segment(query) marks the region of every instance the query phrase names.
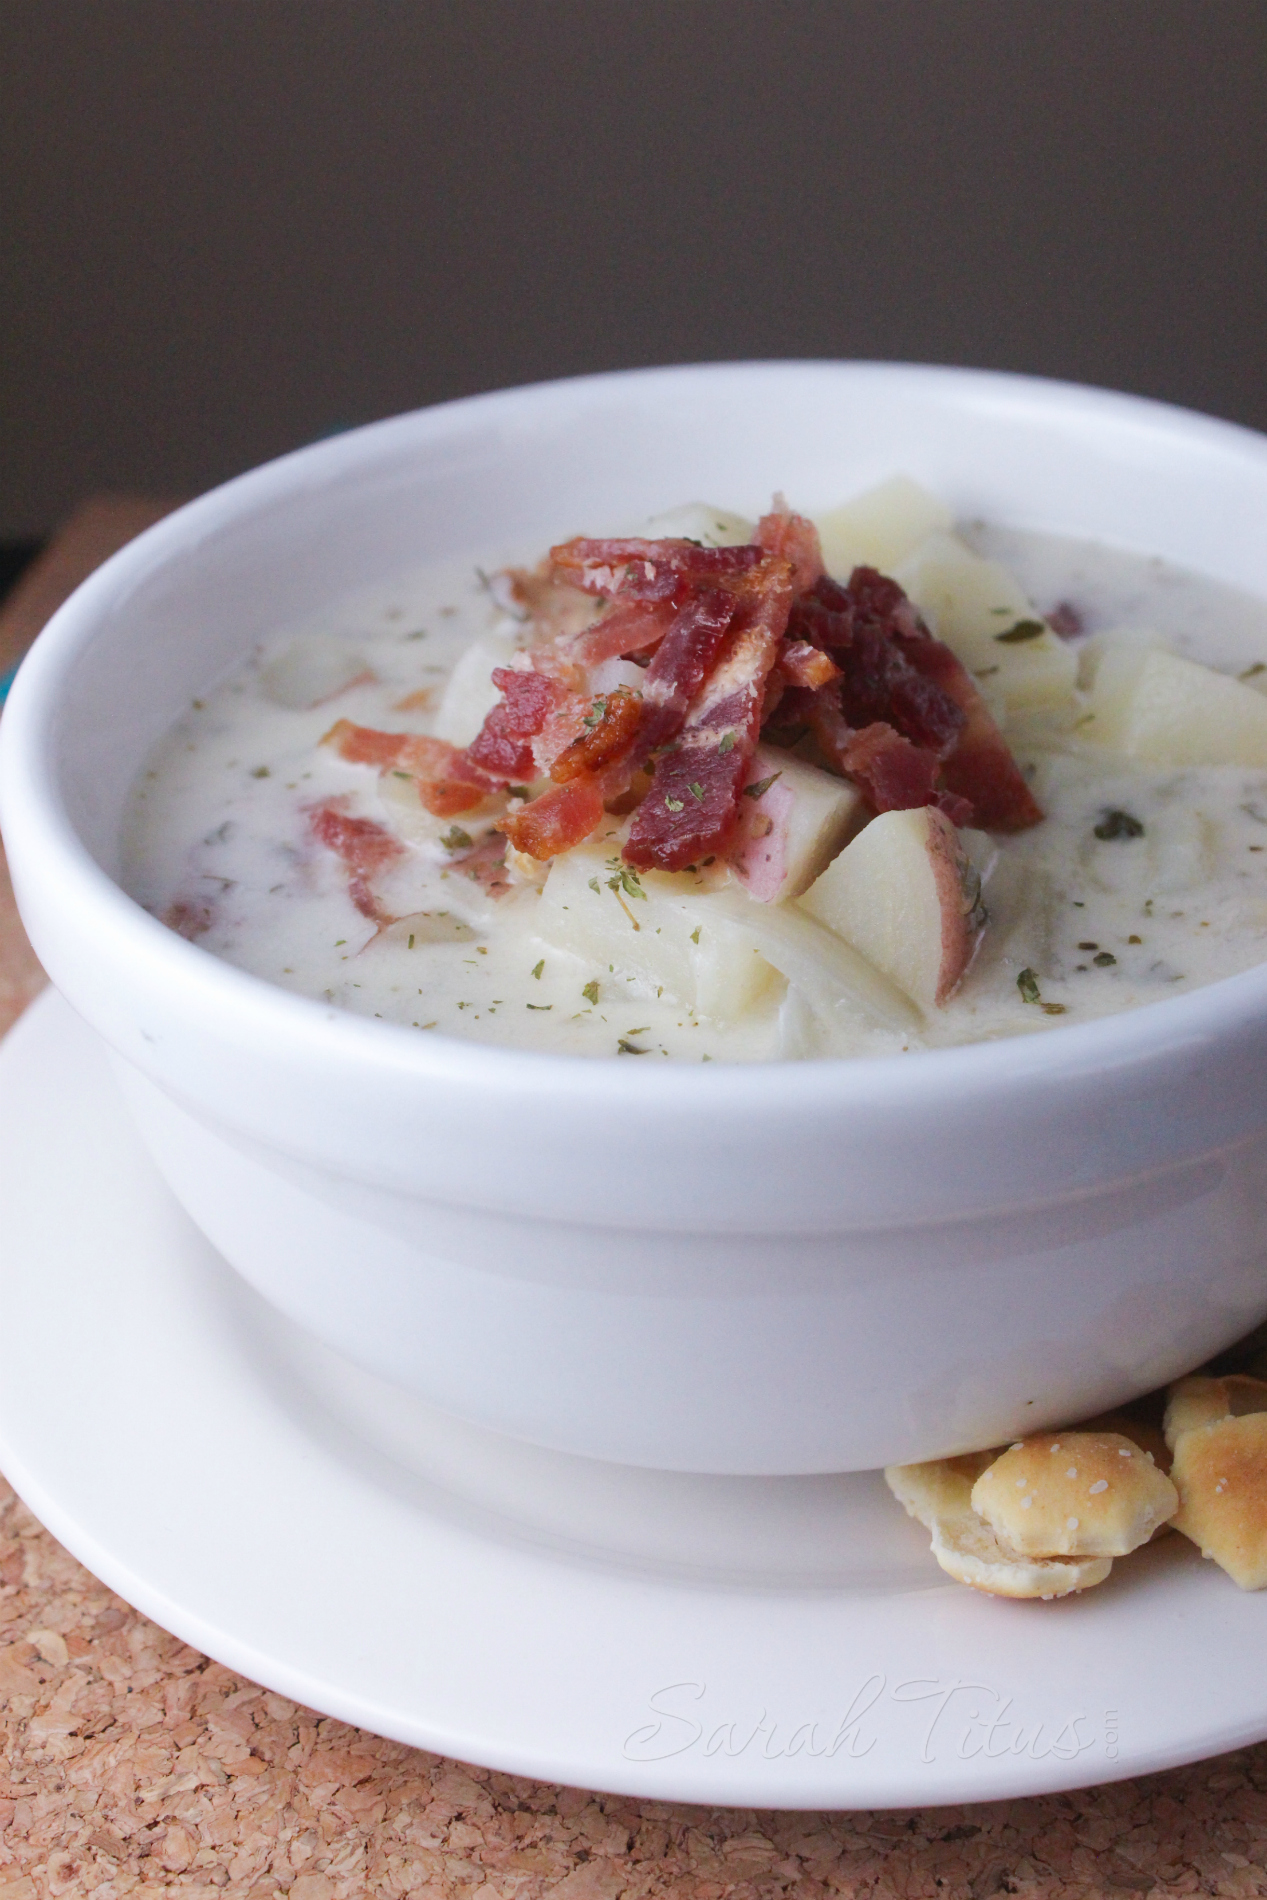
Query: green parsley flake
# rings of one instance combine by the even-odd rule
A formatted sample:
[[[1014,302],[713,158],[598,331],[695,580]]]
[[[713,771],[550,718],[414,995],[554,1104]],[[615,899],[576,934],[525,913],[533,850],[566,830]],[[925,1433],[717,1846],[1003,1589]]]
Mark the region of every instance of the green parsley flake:
[[[1140,820],[1124,810],[1112,808],[1104,810],[1100,821],[1093,828],[1095,837],[1103,841],[1134,839],[1145,835],[1145,826]]]
[[[1055,1016],[1066,1013],[1066,1005],[1059,1003],[1043,1002],[1036,974],[1032,969],[1026,968],[1020,972],[1017,978],[1017,985],[1023,1000],[1027,1003],[1039,1005],[1046,1014]]]
[[[998,633],[993,637],[997,642],[1005,644],[1019,644],[1042,636],[1048,630],[1042,621],[1031,619],[1022,619],[1004,631]]]
[[[704,792],[702,786],[697,782],[691,782],[687,788],[693,798],[701,805],[704,801]]]
[[[642,889],[637,873],[629,867],[623,864],[618,857],[607,860],[608,867],[612,874],[607,880],[607,888],[618,894],[622,889],[629,896],[646,900],[646,892]]]
[[[527,1004],[526,1007],[531,1010],[544,1011],[552,1009],[553,1005],[539,1005]]]
[[[770,775],[745,787],[743,795],[755,800],[761,798],[770,788],[776,780],[782,776],[781,770]]]
[[[589,888],[596,894],[602,895],[598,877],[593,875],[588,881]]]
[[[626,1038],[618,1038],[618,1053],[625,1055],[640,1055],[651,1052],[645,1048],[636,1046]]]
[[[599,998],[599,984],[597,979],[593,979],[583,987],[582,994],[591,1005],[597,1005]]]
[[[544,969],[544,959],[540,959],[533,969],[531,973],[535,979],[540,980]]]
[[[468,849],[472,846],[472,840],[469,834],[455,823],[440,841],[444,848],[451,853],[459,850]]]
[[[718,747],[718,756],[725,756],[734,746],[736,742],[736,734],[732,731],[727,731],[723,736]]]
[[[1018,989],[1023,1001],[1029,1004],[1038,1004],[1042,1001],[1039,985],[1035,971],[1027,967],[1020,972],[1016,980]]]
[[[680,812],[683,808],[683,801],[672,797],[666,794],[665,801],[665,806],[668,811],[675,813]]]
[[[700,940],[700,928],[698,925],[691,934],[690,940],[694,943],[698,945]]]

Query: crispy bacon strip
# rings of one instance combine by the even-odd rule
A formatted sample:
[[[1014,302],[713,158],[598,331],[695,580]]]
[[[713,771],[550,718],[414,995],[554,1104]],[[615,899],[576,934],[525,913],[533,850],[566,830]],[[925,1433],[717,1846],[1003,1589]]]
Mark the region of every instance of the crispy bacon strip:
[[[332,802],[311,810],[308,817],[313,838],[340,858],[348,874],[348,891],[357,911],[381,925],[391,921],[374,897],[371,880],[404,853],[404,848],[391,834],[373,820],[353,817]]]
[[[807,642],[785,640],[781,648],[777,664],[777,671],[784,683],[797,687],[816,690],[842,677],[842,671],[823,650]]]
[[[677,744],[657,759],[651,788],[638,809],[623,855],[627,863],[676,871],[724,850],[736,826],[738,803],[758,736],[766,684],[787,625],[793,597],[792,570],[789,563],[771,558],[746,589],[728,643],[689,710]]]
[[[771,512],[759,520],[755,535],[755,543],[777,558],[789,562],[792,568],[794,593],[798,595],[808,591],[826,574],[818,531],[812,520],[793,513],[782,496],[777,495]]]
[[[608,659],[644,653],[657,646],[671,625],[675,611],[672,601],[654,603],[620,602],[568,643],[569,656],[575,664],[583,668],[593,667]]]
[[[644,760],[678,733],[686,717],[687,710],[717,658],[735,619],[739,603],[735,595],[720,588],[704,589],[678,611],[647,669],[643,687],[643,714],[638,746],[639,758]]]
[[[708,549],[686,539],[591,539],[580,537],[551,549],[549,558],[555,573],[575,587],[609,598],[619,594],[623,600],[662,602],[685,596],[693,586],[742,575],[760,566],[766,552],[753,544]]]
[[[546,860],[570,849],[590,835],[604,817],[603,791],[597,779],[586,775],[552,787],[516,812],[508,813],[499,823],[514,848],[538,860]]]
[[[347,762],[374,765],[381,773],[391,770],[404,772],[417,781],[420,800],[434,815],[450,818],[477,808],[495,788],[489,777],[472,764],[464,752],[445,741],[423,735],[393,733],[358,726],[342,718],[325,734],[321,743],[331,745]]]
[[[451,779],[439,778],[435,779],[419,779],[417,783],[420,802],[432,815],[443,818],[451,818],[474,811],[490,795],[487,784],[481,785],[468,778]]]
[[[381,770],[397,765],[402,747],[409,735],[382,731],[359,726],[344,718],[338,720],[322,737],[320,743],[333,749],[344,759],[352,763],[373,765]]]
[[[628,753],[641,724],[642,710],[638,698],[626,688],[618,688],[613,693],[596,697],[584,722],[585,730],[555,758],[551,767],[551,777],[560,784],[585,774],[600,772]]]
[[[531,741],[543,731],[552,713],[566,701],[568,689],[559,681],[535,670],[496,668],[491,678],[502,694],[501,700],[490,710],[477,737],[467,749],[467,759],[494,780],[502,784],[530,781],[538,774]]]
[[[593,702],[590,695],[572,691],[569,687],[561,698],[542,730],[531,742],[535,771],[528,776],[536,777],[550,774],[556,760],[587,732],[586,720],[591,714]]]

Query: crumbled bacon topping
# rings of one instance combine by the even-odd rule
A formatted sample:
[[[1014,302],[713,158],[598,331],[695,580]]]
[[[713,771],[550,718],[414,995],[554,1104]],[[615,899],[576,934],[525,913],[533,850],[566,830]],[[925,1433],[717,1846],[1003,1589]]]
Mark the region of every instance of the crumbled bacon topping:
[[[688,540],[627,538],[602,540],[578,538],[550,550],[553,573],[575,586],[604,597],[647,602],[679,601],[688,597],[693,587],[735,577],[761,564],[766,551],[752,544],[710,548]]]
[[[568,654],[573,663],[582,669],[595,666],[608,659],[647,654],[659,644],[673,622],[676,610],[672,601],[650,603],[638,602],[616,603],[568,643]]]
[[[737,825],[739,800],[759,735],[767,678],[774,665],[792,606],[792,568],[787,562],[769,556],[747,580],[725,648],[694,699],[676,743],[658,756],[650,790],[637,811],[623,855],[630,864],[676,871],[725,849]]]
[[[498,668],[491,675],[502,696],[485,718],[481,732],[467,749],[467,757],[491,778],[505,784],[530,782],[537,774],[532,742],[543,730],[551,715],[564,700],[567,688],[541,671]]]
[[[901,641],[910,636],[926,638],[900,586],[872,569],[857,568],[846,587],[823,576],[810,593],[797,601],[790,634],[824,650],[843,674],[839,703],[850,725],[859,728],[880,720],[889,724],[914,744],[944,758],[953,747],[965,720],[956,703],[909,664]]]
[[[934,803],[937,759],[932,751],[916,746],[887,723],[878,720],[853,733],[843,749],[840,760],[846,773],[862,785],[877,812],[915,808]]]
[[[394,836],[373,820],[352,816],[331,801],[310,812],[309,821],[313,837],[340,858],[348,874],[348,891],[354,905],[361,914],[381,925],[392,919],[380,906],[372,888],[372,880],[404,854],[404,848]]]
[[[374,765],[381,773],[390,770],[415,779],[421,803],[437,817],[454,817],[478,808],[495,788],[494,782],[470,760],[466,752],[440,739],[422,735],[393,733],[358,726],[342,718],[324,735],[322,743],[331,746],[346,762]]]
[[[956,744],[941,765],[941,781],[947,792],[972,806],[971,819],[951,816],[957,824],[972,823],[985,830],[1019,831],[1042,821],[1043,814],[973,678],[950,648],[923,632],[903,642],[907,660],[957,706],[964,719]]]
[[[681,728],[691,704],[715,664],[739,606],[735,595],[720,588],[706,587],[679,609],[648,667],[643,686],[643,716],[639,750],[644,759],[674,738]]]
[[[514,606],[531,625],[531,645],[492,676],[500,697],[465,752],[437,740],[375,732],[341,720],[326,737],[346,760],[410,774],[426,807],[440,816],[456,815],[507,789],[552,783],[526,802],[514,799],[499,825],[516,851],[543,862],[589,837],[608,812],[635,812],[623,855],[630,865],[678,870],[733,850],[742,854],[751,887],[773,880],[773,818],[741,809],[759,736],[788,744],[808,732],[827,767],[856,781],[876,812],[933,805],[956,823],[1016,831],[1043,816],[975,684],[951,650],[933,637],[898,584],[871,567],[856,567],[846,584],[827,577],[816,528],[777,499],[749,545],[713,548],[680,538],[575,539],[553,548],[540,570],[510,576]],[[369,882],[389,835],[330,806],[313,818],[314,833],[343,856],[357,907],[376,916]],[[598,688],[595,669],[633,659],[641,669],[640,683]]]
[[[825,577],[796,602],[788,635],[821,648],[841,670],[843,680],[816,693],[812,704],[783,702],[778,715],[784,725],[799,712],[831,763],[861,783],[878,810],[936,803],[957,823],[974,823],[986,829],[1020,830],[1039,821],[1043,815],[975,684],[952,650],[931,636],[898,584],[872,568],[855,568],[847,587]],[[860,732],[880,724],[924,757],[916,762],[886,739],[881,751],[872,746],[849,761],[850,731]]]
[[[596,780],[587,774],[554,786],[521,808],[507,813],[499,823],[515,849],[537,860],[549,859],[579,844],[593,832],[604,817],[603,793]]]
[[[804,641],[784,640],[776,667],[783,684],[815,690],[841,678],[842,672],[824,651]]]
[[[778,559],[788,562],[792,569],[794,593],[798,596],[811,588],[826,574],[818,531],[812,520],[792,513],[783,497],[778,495],[771,512],[759,521],[755,535],[756,544]]]
[[[583,722],[585,730],[554,759],[550,769],[551,778],[560,783],[575,779],[583,774],[599,772],[627,754],[643,720],[643,710],[637,697],[626,688],[617,688],[612,694],[596,696]]]

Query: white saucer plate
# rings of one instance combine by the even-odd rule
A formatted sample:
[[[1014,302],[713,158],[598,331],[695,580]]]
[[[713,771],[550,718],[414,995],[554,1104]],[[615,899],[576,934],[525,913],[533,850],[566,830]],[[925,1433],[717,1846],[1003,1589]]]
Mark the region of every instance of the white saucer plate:
[[[637,1796],[712,1804],[817,1808],[918,1806],[1035,1794],[1164,1768],[1267,1736],[1267,1598],[1243,1595],[1177,1535],[1147,1550],[1087,1597],[1044,1606],[983,1599],[941,1578],[922,1533],[890,1500],[879,1476],[725,1480],[643,1472],[535,1450],[447,1418],[350,1366],[266,1308],[209,1248],[160,1183],[127,1118],[101,1045],[51,993],[33,1007],[0,1049],[0,1466],[42,1521],[96,1575],[166,1628],[230,1667],[300,1702],[391,1738],[511,1772]]]

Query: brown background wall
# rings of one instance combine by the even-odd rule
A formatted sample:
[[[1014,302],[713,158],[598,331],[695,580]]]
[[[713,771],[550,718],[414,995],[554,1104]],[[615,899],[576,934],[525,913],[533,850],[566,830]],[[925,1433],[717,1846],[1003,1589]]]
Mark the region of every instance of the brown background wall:
[[[1000,365],[1131,387],[1267,426],[1267,4],[1262,0],[506,0],[0,0],[0,534],[38,531],[99,485],[190,491],[333,427],[497,384],[624,364],[745,355],[873,355]]]

